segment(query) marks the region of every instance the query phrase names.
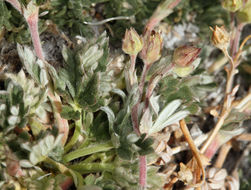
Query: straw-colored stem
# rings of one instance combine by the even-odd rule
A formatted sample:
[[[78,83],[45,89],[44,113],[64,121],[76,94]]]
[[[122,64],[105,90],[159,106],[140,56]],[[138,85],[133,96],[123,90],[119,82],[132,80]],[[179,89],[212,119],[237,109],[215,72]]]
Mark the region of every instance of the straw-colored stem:
[[[195,158],[199,167],[200,167],[202,174],[202,178],[200,182],[195,185],[195,187],[199,187],[200,185],[204,183],[205,179],[205,169],[204,169],[202,161],[199,150],[197,148],[195,145],[194,141],[193,140],[187,127],[184,119],[183,119],[178,123],[180,123],[180,127],[183,133],[185,138],[189,145],[189,147],[190,147]]]
[[[216,161],[214,165],[215,165],[216,168],[222,168],[222,167],[229,152],[231,148],[232,147],[231,142],[228,142],[222,146],[219,152],[219,154]]]

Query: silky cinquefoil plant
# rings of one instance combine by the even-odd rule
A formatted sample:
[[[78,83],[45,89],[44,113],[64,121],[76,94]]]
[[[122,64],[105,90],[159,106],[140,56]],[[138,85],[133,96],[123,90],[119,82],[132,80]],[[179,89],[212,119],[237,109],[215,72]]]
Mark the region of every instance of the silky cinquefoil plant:
[[[0,154],[0,189],[63,190],[73,189],[84,190],[118,190],[201,189],[228,189],[235,190],[248,187],[248,178],[239,179],[248,168],[247,162],[251,139],[250,130],[251,97],[250,84],[250,34],[241,32],[251,21],[249,0],[224,0],[216,3],[175,0],[152,1],[133,1],[129,0],[117,1],[106,0],[82,1],[49,0],[45,1],[21,0],[5,0],[0,2],[0,9],[3,16],[0,20],[0,56]],[[18,72],[13,72],[6,62],[6,44],[14,42],[21,66]],[[48,47],[56,49],[59,64],[55,65],[47,58],[51,51],[45,51]],[[62,40],[60,47],[42,36],[50,35]],[[202,9],[207,13],[215,13],[206,18],[201,15]],[[217,25],[204,26],[206,22]],[[12,18],[17,18],[21,21],[17,23]],[[29,39],[33,42],[28,45]]]

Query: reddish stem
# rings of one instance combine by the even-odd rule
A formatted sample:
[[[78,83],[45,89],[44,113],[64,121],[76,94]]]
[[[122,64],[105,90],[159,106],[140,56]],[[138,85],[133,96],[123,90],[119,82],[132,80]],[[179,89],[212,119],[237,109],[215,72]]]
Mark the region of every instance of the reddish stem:
[[[26,19],[28,20],[26,20],[29,27],[30,32],[31,34],[32,40],[36,54],[37,54],[38,58],[44,61],[45,60],[44,57],[42,48],[40,39],[38,29],[38,10],[36,11],[31,15]]]
[[[147,165],[146,156],[140,156],[139,159],[139,166],[140,172],[139,177],[140,177],[139,181],[141,189],[145,189],[147,185]]]
[[[133,106],[131,115],[133,124],[133,126],[135,133],[139,136],[140,134],[138,122],[138,111],[139,105],[141,101],[141,98],[143,91],[145,80],[146,77],[149,69],[150,69],[151,64],[149,64],[145,63],[142,73],[140,82],[139,87],[139,93],[140,93],[138,102]],[[147,173],[146,156],[139,156],[139,182],[141,189],[145,189],[146,185]]]
[[[138,110],[142,95],[143,91],[143,87],[144,87],[145,80],[147,73],[150,68],[151,64],[145,64],[142,72],[141,79],[139,86],[139,99],[137,103],[133,106],[131,115],[133,124],[134,131],[135,131],[137,135],[141,135],[140,134],[138,123]]]
[[[11,4],[14,8],[22,14],[22,11],[20,3],[16,0],[4,0]]]
[[[215,154],[220,146],[220,144],[217,139],[217,137],[216,137],[209,146],[206,150],[204,154],[207,158],[212,159],[212,158]]]

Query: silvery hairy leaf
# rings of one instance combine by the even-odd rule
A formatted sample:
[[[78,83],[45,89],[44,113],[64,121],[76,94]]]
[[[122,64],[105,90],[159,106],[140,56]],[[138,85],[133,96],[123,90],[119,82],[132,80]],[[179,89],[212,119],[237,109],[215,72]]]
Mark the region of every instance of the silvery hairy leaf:
[[[30,158],[29,156],[30,162],[34,165],[35,165],[40,162],[44,160],[53,149],[60,145],[60,142],[63,136],[63,134],[59,135],[58,136],[55,140],[55,137],[51,135],[46,136],[45,138],[41,140],[38,144],[34,145],[31,149]]]
[[[177,122],[182,119],[189,115],[189,111],[179,111],[175,113],[175,111],[179,108],[181,104],[181,100],[175,100],[171,102],[161,111],[161,112],[156,120],[156,121],[150,129],[149,132],[149,134],[155,133],[160,131],[166,127],[167,126]]]

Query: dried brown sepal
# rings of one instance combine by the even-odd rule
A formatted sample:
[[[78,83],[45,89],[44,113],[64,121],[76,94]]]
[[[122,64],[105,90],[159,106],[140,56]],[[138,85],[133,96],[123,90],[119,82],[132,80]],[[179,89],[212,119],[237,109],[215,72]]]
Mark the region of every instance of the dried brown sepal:
[[[213,35],[212,33],[212,38],[211,38],[214,45],[216,47],[222,50],[222,51],[226,51],[228,49],[230,40],[230,35],[226,30],[224,26],[219,27],[217,26],[213,27],[215,28],[210,27],[211,31],[212,29]]]
[[[144,45],[140,55],[141,58],[145,64],[150,65],[155,62],[161,57],[161,53],[163,40],[160,33],[155,31],[152,31],[148,36],[148,34],[144,36]]]

